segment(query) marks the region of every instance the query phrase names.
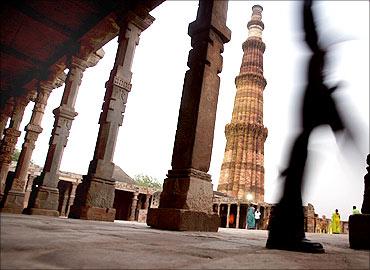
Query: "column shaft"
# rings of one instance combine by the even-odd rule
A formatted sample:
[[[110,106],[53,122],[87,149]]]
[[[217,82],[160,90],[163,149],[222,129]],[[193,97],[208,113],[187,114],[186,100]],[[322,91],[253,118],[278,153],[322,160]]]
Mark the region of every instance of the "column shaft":
[[[74,203],[75,195],[76,193],[77,183],[73,183],[72,185],[72,189],[70,195],[67,208],[66,215],[68,217],[70,210],[71,205]]]
[[[0,140],[1,140],[7,123],[12,114],[12,113],[14,106],[14,99],[12,98],[8,98],[4,105],[2,107],[0,111]]]
[[[240,205],[238,202],[237,207],[236,222],[236,228],[238,229],[239,228],[240,214]]]
[[[4,132],[4,136],[1,141],[0,150],[0,175],[1,191],[0,189],[1,196],[4,194],[6,181],[10,165],[12,156],[15,150],[15,148],[18,138],[22,134],[19,130],[20,125],[22,120],[25,109],[29,101],[29,96],[16,97],[11,117],[10,123],[8,128]]]
[[[144,209],[147,210],[148,210],[149,206],[149,203],[151,195],[150,194],[146,194],[146,200],[144,205]]]
[[[226,224],[226,228],[229,228],[229,224],[230,212],[231,205],[229,204],[227,204],[227,217]]]
[[[131,210],[129,219],[130,221],[134,221],[136,216],[136,212],[138,199],[138,194],[136,191],[133,196],[132,201]]]
[[[49,147],[43,171],[38,179],[38,187],[34,186],[31,194],[28,208],[26,212],[30,214],[35,214],[55,216],[59,215],[58,209],[59,193],[57,187],[59,179],[59,170],[65,146],[67,145],[69,134],[73,120],[77,114],[74,108],[79,88],[83,74],[83,72],[87,66],[87,62],[72,55],[69,60],[69,71],[67,76],[63,95],[60,106],[52,111],[55,116],[54,125],[49,143]]]
[[[208,173],[211,157],[216,111],[220,79],[218,75],[222,69],[222,60],[223,44],[230,40],[230,31],[226,26],[227,9],[228,1],[209,1],[199,1],[199,7],[196,20],[190,24],[188,32],[192,39],[191,44],[193,48],[189,53],[188,62],[189,69],[185,75],[182,97],[172,158],[172,169],[167,173],[168,178],[164,182],[163,191],[161,195],[159,209],[149,209],[147,224],[155,228],[179,230],[218,231],[220,219],[212,210],[212,201],[213,193],[211,179]],[[168,220],[167,216],[173,216],[177,218]]]
[[[77,188],[75,201],[71,208],[69,217],[95,220],[114,221],[115,215],[115,210],[113,207],[114,198],[115,182],[112,177],[114,169],[113,157],[119,128],[122,124],[124,113],[128,95],[131,89],[131,80],[132,74],[131,70],[135,49],[138,44],[141,32],[148,27],[153,22],[154,18],[149,15],[144,19],[139,17],[132,13],[131,20],[122,22],[118,41],[119,43],[114,66],[110,74],[110,77],[106,84],[106,91],[99,121],[99,131],[93,158],[90,163],[87,175],[83,179],[82,183]]]

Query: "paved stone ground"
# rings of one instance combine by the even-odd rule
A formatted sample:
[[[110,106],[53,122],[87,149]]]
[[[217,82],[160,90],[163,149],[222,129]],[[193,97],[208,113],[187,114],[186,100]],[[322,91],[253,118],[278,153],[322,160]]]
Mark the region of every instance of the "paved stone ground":
[[[152,229],[145,224],[133,222],[100,222],[36,216],[1,214],[1,269],[132,269],[369,269],[369,251],[357,251],[349,248],[348,235],[307,234],[308,238],[322,242],[326,250],[326,254],[306,254],[295,252],[264,249],[268,231],[255,231],[220,228],[218,233],[164,231]]]

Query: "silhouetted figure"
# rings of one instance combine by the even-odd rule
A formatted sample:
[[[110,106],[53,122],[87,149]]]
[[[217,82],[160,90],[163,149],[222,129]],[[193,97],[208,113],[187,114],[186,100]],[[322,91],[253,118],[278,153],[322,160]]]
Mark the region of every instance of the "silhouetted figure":
[[[364,195],[363,202],[361,210],[362,214],[370,214],[370,166],[369,168],[370,162],[370,153],[367,157],[366,161],[368,166],[366,167],[367,173],[364,177]]]
[[[304,215],[302,203],[302,196],[301,192],[305,167],[307,158],[307,149],[310,135],[313,129],[321,125],[329,125],[335,133],[344,129],[343,123],[339,115],[334,101],[331,94],[338,87],[329,88],[324,83],[324,71],[326,51],[319,46],[317,33],[312,11],[312,1],[304,1],[303,6],[303,26],[305,34],[305,40],[312,53],[311,57],[308,64],[308,75],[301,114],[302,130],[299,136],[295,140],[287,169],[282,173],[282,177],[285,177],[285,183],[282,198],[271,214],[269,232],[269,236],[266,245],[267,248],[290,250],[296,251],[318,253],[323,253],[325,248],[319,243],[311,242],[305,238],[304,223]]]

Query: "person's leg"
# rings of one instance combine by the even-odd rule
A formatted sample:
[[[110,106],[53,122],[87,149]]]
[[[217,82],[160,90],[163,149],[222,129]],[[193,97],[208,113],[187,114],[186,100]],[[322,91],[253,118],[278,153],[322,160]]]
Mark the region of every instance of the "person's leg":
[[[307,252],[324,252],[321,244],[308,242],[305,238],[304,225],[304,215],[302,203],[301,189],[302,187],[304,170],[307,158],[307,149],[309,136],[310,132],[306,131],[297,137],[293,147],[288,168],[283,174],[285,177],[285,183],[282,197],[279,203],[274,207],[270,217],[269,228],[269,236],[266,245],[267,248],[271,248],[293,250]]]

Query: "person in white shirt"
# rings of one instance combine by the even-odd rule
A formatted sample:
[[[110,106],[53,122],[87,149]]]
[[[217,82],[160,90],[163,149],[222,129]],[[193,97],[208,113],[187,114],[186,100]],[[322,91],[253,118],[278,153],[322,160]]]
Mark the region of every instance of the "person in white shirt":
[[[255,228],[258,229],[258,226],[261,214],[258,208],[255,212]]]

